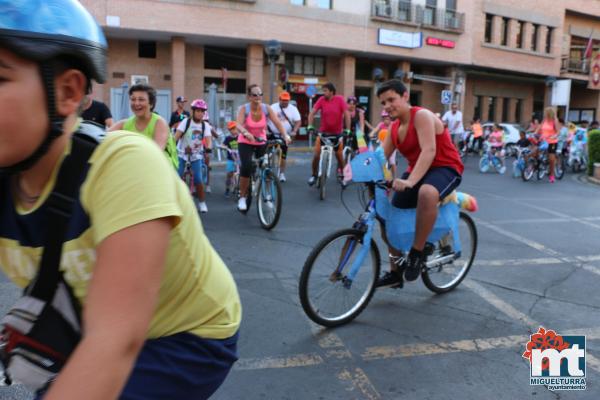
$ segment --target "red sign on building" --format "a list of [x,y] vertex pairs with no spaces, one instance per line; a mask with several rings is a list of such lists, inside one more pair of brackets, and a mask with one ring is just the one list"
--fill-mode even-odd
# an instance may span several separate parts
[[454,48],[456,43],[455,42],[455,41],[432,37],[427,37],[426,39],[426,43],[427,45],[436,46],[447,48]]

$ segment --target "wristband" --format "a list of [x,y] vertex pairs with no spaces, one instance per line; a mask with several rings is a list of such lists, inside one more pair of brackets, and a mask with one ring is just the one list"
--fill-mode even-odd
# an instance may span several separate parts
[[349,129],[344,129],[343,133],[347,135],[347,134],[351,134],[351,130]]
[[314,126],[310,125],[307,126],[307,131],[312,131],[310,130],[314,131],[315,130]]
[[207,154],[211,154],[212,153],[212,149],[208,148],[210,149],[206,149],[205,151]]

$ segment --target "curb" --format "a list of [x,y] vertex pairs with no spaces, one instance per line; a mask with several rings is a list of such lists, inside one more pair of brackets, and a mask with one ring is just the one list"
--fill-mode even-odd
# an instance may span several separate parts
[[596,185],[600,185],[600,179],[597,179],[593,177],[585,175],[588,182]]

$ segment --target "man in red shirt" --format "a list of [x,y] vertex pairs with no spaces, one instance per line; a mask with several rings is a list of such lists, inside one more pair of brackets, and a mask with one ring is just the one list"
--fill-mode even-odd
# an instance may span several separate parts
[[[344,97],[337,95],[335,86],[331,83],[327,83],[322,86],[323,96],[318,100],[309,114],[308,119],[308,125],[307,129],[309,134],[314,134],[315,130],[313,125],[315,115],[320,109],[321,113],[321,122],[319,132],[328,137],[333,138],[337,143],[336,157],[338,162],[338,172],[343,168],[342,151],[343,147],[342,130],[345,125],[346,131],[350,129],[350,117]],[[321,150],[320,138],[317,138],[315,144],[312,165],[312,174],[307,183],[312,186],[316,181]]]
[[398,179],[394,179],[392,186],[395,192],[391,205],[400,208],[416,208],[415,236],[408,256],[404,257],[401,253],[390,246],[391,270],[378,280],[377,287],[402,287],[403,280],[412,281],[419,277],[424,266],[425,255],[423,251],[428,237],[432,230],[438,214],[438,203],[448,195],[460,184],[464,166],[448,131],[444,126],[442,121],[429,110],[409,105],[409,92],[400,80],[390,80],[382,84],[377,91],[377,95],[384,108],[395,121],[391,124],[390,133],[383,142],[383,149],[387,160],[396,149],[408,160],[408,170]]

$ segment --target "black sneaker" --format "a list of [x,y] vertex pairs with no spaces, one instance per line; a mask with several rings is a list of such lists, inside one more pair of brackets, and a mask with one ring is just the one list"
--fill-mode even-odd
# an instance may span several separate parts
[[375,285],[376,288],[387,288],[385,287],[394,288],[403,288],[403,279],[401,275],[394,271],[388,271],[381,277],[377,281]]
[[421,272],[424,267],[424,260],[420,257],[408,256],[405,262],[405,266],[403,276],[404,280],[409,281],[414,281],[420,276]]

